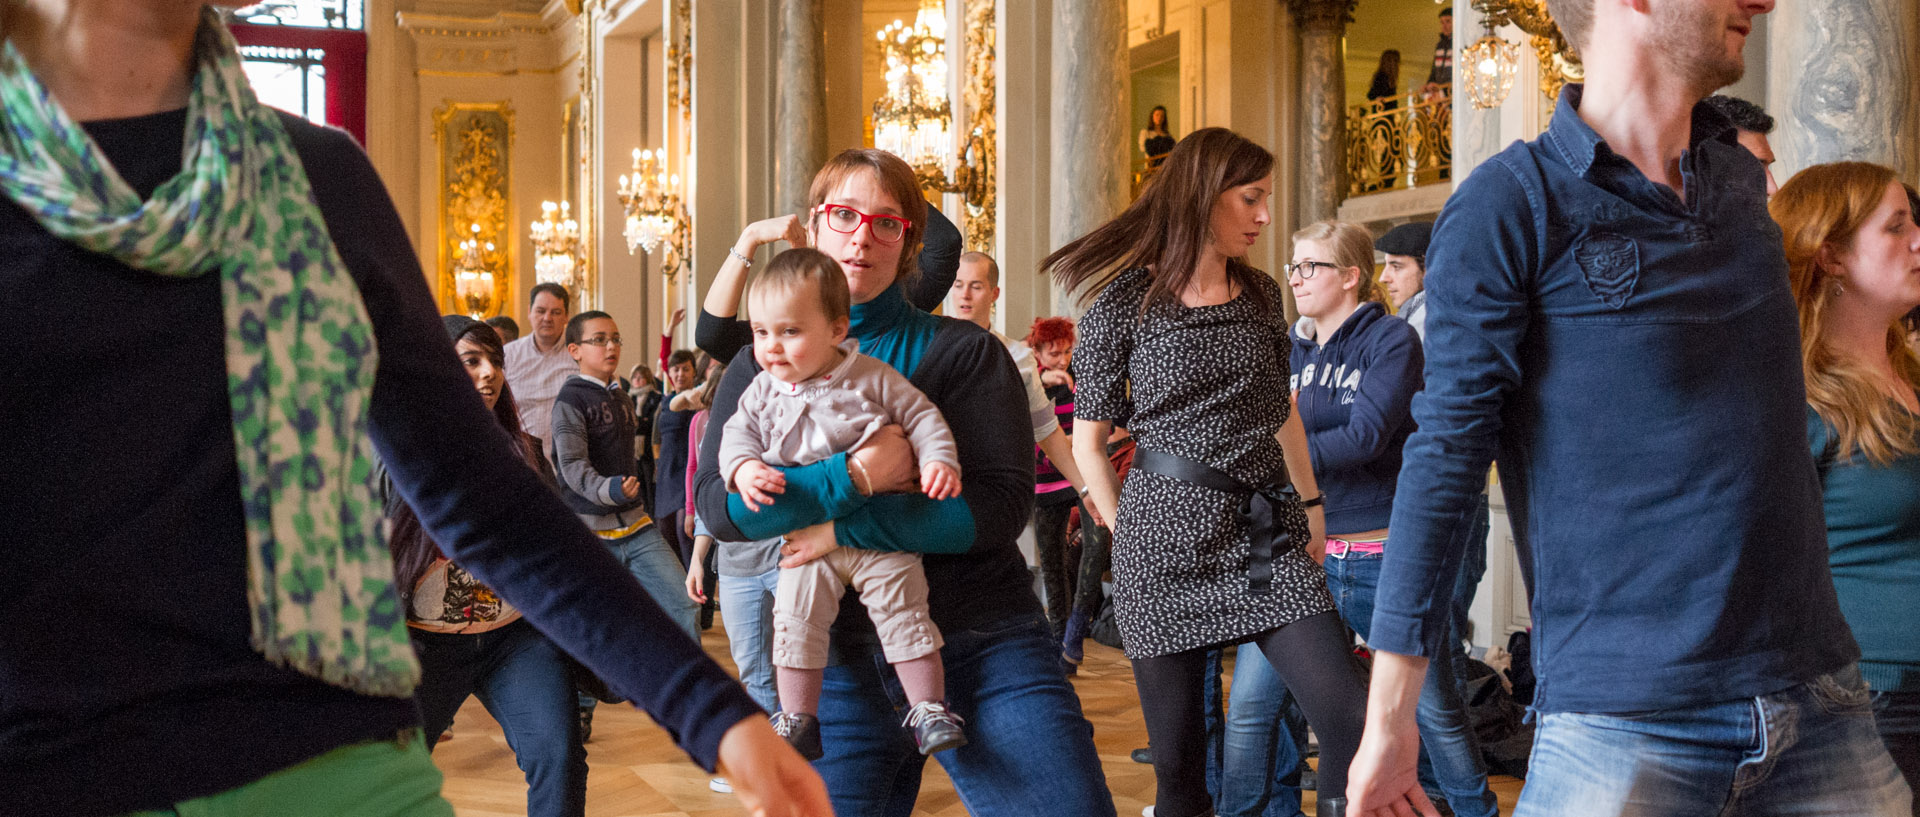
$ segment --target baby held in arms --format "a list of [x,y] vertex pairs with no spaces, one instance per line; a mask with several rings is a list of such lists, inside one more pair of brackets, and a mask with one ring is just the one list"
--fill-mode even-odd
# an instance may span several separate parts
[[[936,406],[904,376],[885,363],[857,352],[857,342],[848,343],[851,294],[838,263],[814,249],[784,251],[755,279],[748,294],[755,359],[762,370],[741,395],[737,411],[726,424],[717,462],[728,486],[752,511],[773,503],[785,478],[775,467],[801,466],[853,451],[885,426],[897,424],[905,430],[920,466],[921,492],[938,501],[958,496],[961,488],[957,450],[949,427]],[[829,630],[848,584],[858,591],[878,631],[886,659],[894,668],[913,707],[905,721],[923,755],[965,745],[960,718],[946,709],[940,634],[929,618],[927,585],[919,554],[841,547],[813,560],[781,569],[776,593],[773,659],[781,711],[774,719],[774,729],[810,761],[822,756],[817,710],[828,653]],[[869,492],[857,465],[850,466],[857,489]]]

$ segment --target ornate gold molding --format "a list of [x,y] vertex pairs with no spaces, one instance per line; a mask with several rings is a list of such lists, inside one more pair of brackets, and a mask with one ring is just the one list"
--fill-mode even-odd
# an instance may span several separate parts
[[490,314],[498,314],[510,302],[513,291],[512,234],[509,227],[510,195],[510,157],[514,131],[514,111],[508,102],[476,103],[447,100],[434,113],[434,136],[439,148],[438,280],[443,311],[466,312],[464,305],[456,304],[453,265],[461,241],[472,238],[495,248],[484,256],[484,265],[494,273],[494,297]]
[[678,112],[685,128],[691,129],[691,96],[693,80],[692,0],[673,0],[671,15],[670,45],[667,54],[667,81],[666,101],[670,117],[674,111]]
[[962,92],[969,118],[967,137],[955,174],[955,185],[966,200],[965,245],[970,251],[993,252],[997,218],[997,182],[996,77],[995,0],[968,0],[964,10],[965,84]]
[[594,169],[596,160],[593,137],[598,114],[596,105],[597,81],[594,68],[598,48],[597,21],[604,12],[604,4],[586,3],[577,18],[579,45],[576,105],[570,108],[565,139],[577,148],[574,166],[566,169],[571,180],[572,199],[580,226],[580,251],[585,260],[579,275],[579,292],[574,293],[576,303],[584,310],[598,308],[598,201]]
[[1296,23],[1307,29],[1322,29],[1343,30],[1346,24],[1354,21],[1353,14],[1359,0],[1287,0],[1287,6]]

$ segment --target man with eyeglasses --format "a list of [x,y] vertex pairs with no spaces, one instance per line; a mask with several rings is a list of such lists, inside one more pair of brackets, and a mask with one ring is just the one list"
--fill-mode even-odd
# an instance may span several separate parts
[[551,413],[554,400],[562,385],[578,371],[577,366],[561,339],[568,320],[570,295],[567,289],[556,283],[540,283],[531,290],[528,313],[529,333],[504,345],[507,381],[512,389],[523,430],[541,440],[544,452],[551,458],[552,452]]

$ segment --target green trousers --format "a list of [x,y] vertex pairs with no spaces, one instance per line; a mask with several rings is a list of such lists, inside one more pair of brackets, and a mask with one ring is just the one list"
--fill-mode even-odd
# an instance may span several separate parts
[[433,764],[417,727],[397,739],[348,745],[227,791],[175,804],[172,808],[132,813],[124,817],[389,817],[453,817],[453,807],[439,795],[443,777]]

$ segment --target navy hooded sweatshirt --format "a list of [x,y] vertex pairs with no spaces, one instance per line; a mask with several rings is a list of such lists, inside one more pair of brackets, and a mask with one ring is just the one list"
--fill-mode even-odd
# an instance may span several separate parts
[[1308,337],[1314,322],[1304,318],[1294,326],[1290,383],[1307,434],[1314,475],[1325,497],[1326,529],[1330,534],[1359,533],[1388,527],[1403,448],[1414,427],[1411,417],[1411,398],[1421,389],[1424,360],[1420,336],[1406,321],[1386,314],[1381,303],[1363,302],[1323,343]]

